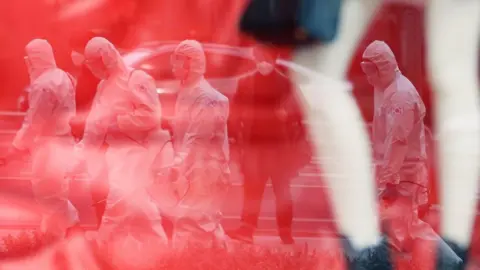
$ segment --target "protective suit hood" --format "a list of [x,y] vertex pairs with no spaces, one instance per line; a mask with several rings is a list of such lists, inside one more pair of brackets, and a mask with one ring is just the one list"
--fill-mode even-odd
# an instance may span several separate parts
[[390,83],[394,81],[396,76],[400,71],[394,54],[390,47],[384,42],[376,40],[369,44],[363,54],[363,59],[372,62],[376,67],[378,71],[378,79],[380,80],[380,84],[382,84],[382,88],[386,88]]
[[183,57],[189,59],[186,61],[190,64],[186,65],[184,63],[184,67],[186,74],[185,78],[182,78],[182,84],[185,86],[189,86],[197,83],[203,78],[206,71],[206,56],[201,44],[197,41],[193,40],[184,40],[177,46],[174,52],[172,57],[172,61],[174,62]]
[[111,75],[119,71],[126,71],[127,69],[125,64],[120,54],[113,44],[105,38],[99,37],[93,37],[86,45],[84,54],[86,63],[87,65],[96,76],[102,79],[105,79]]
[[32,82],[36,79],[42,74],[48,70],[53,69],[57,67],[52,47],[47,40],[41,39],[34,39],[26,45],[25,49],[26,55],[26,62],[31,82]]

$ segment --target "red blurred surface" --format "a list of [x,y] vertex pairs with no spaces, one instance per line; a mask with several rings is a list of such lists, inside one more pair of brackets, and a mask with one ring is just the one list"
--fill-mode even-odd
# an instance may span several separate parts
[[[55,48],[59,66],[68,70],[72,67],[70,56],[70,40],[75,39],[88,39],[90,31],[94,30],[100,35],[105,36],[114,42],[119,48],[132,48],[146,42],[164,40],[179,40],[190,38],[205,42],[235,45],[250,45],[255,43],[238,32],[236,23],[247,1],[197,0],[160,1],[148,0],[139,1],[129,0],[115,0],[90,1],[68,0],[60,1],[19,0],[0,2],[0,37],[3,37],[0,46],[0,76],[3,86],[0,108],[13,107],[13,101],[27,82],[26,71],[23,64],[23,47],[30,40],[36,37],[47,38]],[[356,96],[363,114],[368,121],[372,119],[372,88],[367,84],[359,65],[363,48],[374,39],[381,39],[389,43],[396,55],[402,71],[417,87],[429,108],[431,103],[427,80],[425,75],[423,31],[423,11],[398,4],[389,4],[381,10],[357,50],[348,76],[354,83]],[[229,73],[239,67],[235,60],[227,59],[221,69]],[[264,49],[288,58],[289,49],[266,48]],[[80,6],[69,6],[79,3],[87,3]]]
[[[37,37],[48,39],[56,49],[58,66],[68,70],[72,68],[70,57],[71,46],[70,40],[74,38],[86,40],[92,30],[96,30],[98,34],[107,37],[120,48],[130,49],[149,41],[168,40],[196,39],[202,42],[210,42],[233,45],[251,45],[255,42],[239,33],[236,24],[247,0],[226,1],[222,0],[186,0],[166,1],[146,0],[142,1],[124,0],[107,0],[96,8],[83,11],[78,7],[72,12],[67,12],[64,5],[80,1],[15,0],[0,2],[0,67],[0,80],[2,84],[0,103],[0,109],[11,109],[15,107],[17,98],[27,83],[27,76],[23,61],[23,47],[30,40]],[[423,11],[412,7],[406,7],[399,4],[392,4],[382,8],[358,47],[347,77],[354,82],[354,93],[365,119],[371,121],[373,113],[373,97],[372,88],[367,84],[359,65],[364,47],[374,39],[385,40],[392,48],[397,57],[401,70],[415,85],[423,98],[429,112],[426,119],[427,125],[431,126],[432,118],[432,108],[431,95],[425,70]],[[225,58],[222,67],[211,73],[234,73],[238,69],[246,68],[232,58]],[[266,51],[289,59],[289,49],[265,48]],[[59,14],[69,14],[73,17],[59,18]],[[59,2],[64,4],[53,5],[46,2]],[[439,201],[433,192],[432,201]]]

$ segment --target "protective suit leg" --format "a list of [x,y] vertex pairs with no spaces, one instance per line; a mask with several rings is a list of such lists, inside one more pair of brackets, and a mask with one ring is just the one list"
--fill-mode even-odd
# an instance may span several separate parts
[[41,225],[41,231],[53,235],[51,236],[61,238],[65,236],[66,229],[78,222],[78,212],[74,206],[68,201],[69,189],[69,181],[66,177],[66,170],[69,166],[69,162],[71,161],[74,139],[68,135],[64,137],[50,137],[41,139],[37,144],[38,145],[32,152],[32,167],[34,178],[32,181],[32,189],[36,200],[44,210]]
[[222,226],[220,223],[222,215],[220,209],[226,195],[228,188],[227,181],[220,175],[212,170],[201,168],[203,169],[195,169],[187,180],[186,186],[180,189],[185,191],[177,207],[175,215],[176,219],[173,238],[173,244],[175,248],[183,248],[190,244],[194,245],[211,246],[215,245],[224,246],[226,237]]
[[[161,224],[161,219],[157,208],[147,191],[147,187],[153,182],[153,175],[150,171],[153,160],[146,147],[123,142],[115,145],[110,144],[105,156],[108,168],[110,188],[105,211],[101,225],[98,232],[98,239],[99,245],[105,245],[107,251],[115,265],[131,266],[136,269],[143,269],[144,263],[155,263],[157,258],[167,247],[167,238]],[[153,256],[149,260],[144,256]]]
[[97,220],[97,229],[99,228],[106,208],[106,203],[109,191],[108,174],[108,170],[105,163],[104,168],[100,172],[95,178],[90,180],[91,181],[90,186],[90,190],[94,208]]
[[418,215],[418,211],[419,207],[426,205],[428,202],[428,181],[427,170],[426,166],[422,164],[418,164],[415,169],[407,171],[400,171],[400,181],[397,186],[397,190],[401,193],[411,198],[412,200],[413,211]]

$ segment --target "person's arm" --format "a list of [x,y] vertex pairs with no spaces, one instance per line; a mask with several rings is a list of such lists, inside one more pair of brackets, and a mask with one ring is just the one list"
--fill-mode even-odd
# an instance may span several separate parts
[[30,106],[26,114],[22,127],[17,133],[13,141],[12,146],[17,149],[22,150],[26,150],[30,148],[43,127],[52,114],[53,109],[57,101],[54,91],[51,89],[40,86],[32,86],[29,95]]
[[230,103],[230,111],[228,123],[228,127],[230,135],[234,138],[237,143],[241,143],[246,134],[250,130],[248,125],[250,124],[253,112],[254,94],[253,92],[255,87],[255,77],[245,77],[238,81],[238,89],[233,96]]
[[90,150],[96,150],[100,149],[105,140],[105,136],[107,132],[109,123],[108,115],[108,111],[104,111],[108,108],[103,108],[100,102],[102,97],[101,96],[103,81],[101,81],[97,87],[97,92],[94,98],[91,108],[90,112],[86,118],[83,136],[81,141],[75,146],[75,149],[78,154],[83,157],[83,151],[88,148]]
[[132,95],[133,110],[120,113],[117,117],[117,121],[120,129],[128,131],[147,131],[161,125],[161,107],[154,80],[149,75],[142,71],[134,71],[129,81],[129,89]]
[[383,167],[384,174],[394,174],[398,173],[404,161],[408,148],[408,137],[412,130],[415,123],[415,106],[412,100],[410,100],[407,94],[397,93],[392,98],[392,105],[387,114],[387,126],[386,124],[387,137],[385,143],[386,150],[384,154]]
[[180,151],[176,153],[174,162],[175,166],[180,168],[186,166],[192,162],[205,158],[202,154],[207,153],[212,139],[221,135],[228,136],[225,132],[229,110],[228,101],[218,100],[211,100],[200,98],[195,103],[192,110],[190,124],[187,130],[184,138],[183,147]]

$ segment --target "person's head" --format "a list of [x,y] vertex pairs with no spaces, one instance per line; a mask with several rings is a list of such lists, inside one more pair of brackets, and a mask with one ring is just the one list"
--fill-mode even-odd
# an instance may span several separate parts
[[176,47],[171,57],[172,71],[176,79],[180,80],[182,87],[188,87],[196,84],[203,78],[206,71],[206,57],[203,49],[201,44],[197,41],[193,40],[184,40]]
[[126,66],[122,59],[120,54],[113,44],[105,38],[99,37],[95,37],[89,40],[85,48],[84,55],[85,59],[84,63],[98,79],[106,79],[117,72],[121,72],[126,70]]
[[27,44],[25,48],[25,55],[24,59],[26,64],[31,81],[32,81],[39,77],[41,74],[50,69],[56,68],[56,63],[52,46],[51,46],[47,40],[41,39],[34,39]]
[[376,40],[369,45],[367,47],[363,54],[363,60],[361,63],[361,67],[367,78],[370,84],[376,88],[382,90],[389,86],[395,79],[396,75],[399,70],[397,62],[393,53],[389,46],[385,42]]

